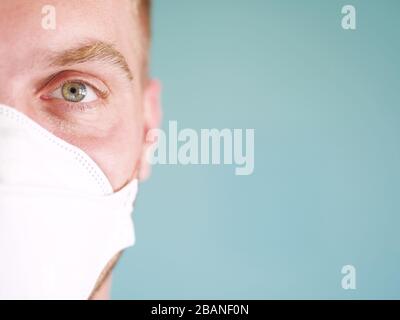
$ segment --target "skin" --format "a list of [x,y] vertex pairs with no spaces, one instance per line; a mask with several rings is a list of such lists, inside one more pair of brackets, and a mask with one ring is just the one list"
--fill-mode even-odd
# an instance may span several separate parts
[[[62,139],[81,148],[97,163],[107,176],[115,191],[120,189],[133,178],[145,179],[149,173],[149,168],[144,159],[148,145],[145,138],[148,131],[158,127],[161,115],[159,101],[160,87],[158,82],[147,78],[145,72],[145,57],[147,53],[143,45],[143,35],[137,14],[130,0],[104,0],[100,1],[80,0],[0,0],[0,11],[5,18],[0,19],[0,103],[13,106]],[[97,41],[109,44],[122,55],[132,75],[131,80],[120,66],[105,59],[75,62],[68,65],[59,65],[64,62],[53,63],[52,57],[80,47],[84,44],[91,44]],[[96,100],[86,103],[72,103],[53,96],[54,91],[67,81],[77,80],[94,87]],[[115,264],[117,257],[114,257],[105,268],[99,280],[97,289],[91,296],[95,299],[108,299],[111,280],[110,268]],[[56,30],[45,30],[41,24],[43,16],[41,10],[44,5],[53,5],[56,9]],[[98,90],[107,90],[107,96],[100,96]]]

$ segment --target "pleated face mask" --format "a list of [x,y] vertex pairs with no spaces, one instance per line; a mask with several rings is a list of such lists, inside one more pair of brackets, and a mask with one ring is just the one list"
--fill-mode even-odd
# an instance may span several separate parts
[[23,114],[12,108],[0,104],[0,299],[88,299],[94,288],[101,273],[111,258],[120,251],[134,244],[135,240],[133,223],[131,216],[133,205],[137,192],[137,180],[134,180],[118,192],[114,193],[110,182],[98,166],[88,155],[78,148],[60,139]]

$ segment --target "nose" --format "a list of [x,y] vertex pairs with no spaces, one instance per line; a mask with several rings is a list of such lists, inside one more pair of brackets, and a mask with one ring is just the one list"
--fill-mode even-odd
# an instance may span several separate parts
[[27,102],[32,99],[32,94],[34,91],[28,75],[23,70],[18,62],[10,56],[2,55],[0,49],[0,103],[7,105],[27,114],[29,111],[27,106]]

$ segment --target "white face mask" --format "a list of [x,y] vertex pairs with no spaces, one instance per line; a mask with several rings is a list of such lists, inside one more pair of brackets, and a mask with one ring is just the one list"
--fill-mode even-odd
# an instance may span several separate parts
[[88,299],[101,273],[111,258],[117,253],[135,242],[134,230],[131,215],[137,191],[137,179],[115,194],[110,183],[102,171],[88,155],[76,147],[58,138],[21,113],[9,107],[0,104],[0,299]]

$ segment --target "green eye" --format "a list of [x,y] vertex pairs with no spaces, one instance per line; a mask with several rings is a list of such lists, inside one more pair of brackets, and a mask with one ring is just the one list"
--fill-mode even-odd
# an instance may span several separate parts
[[58,100],[64,101],[66,102],[79,104],[95,102],[99,97],[97,93],[95,88],[94,88],[89,84],[87,84],[79,80],[71,80],[65,82],[47,96],[50,98],[54,98]]
[[62,87],[62,97],[66,100],[72,102],[80,102],[86,97],[87,93],[87,89],[85,85],[81,83],[77,82],[67,82],[69,83],[65,83]]

